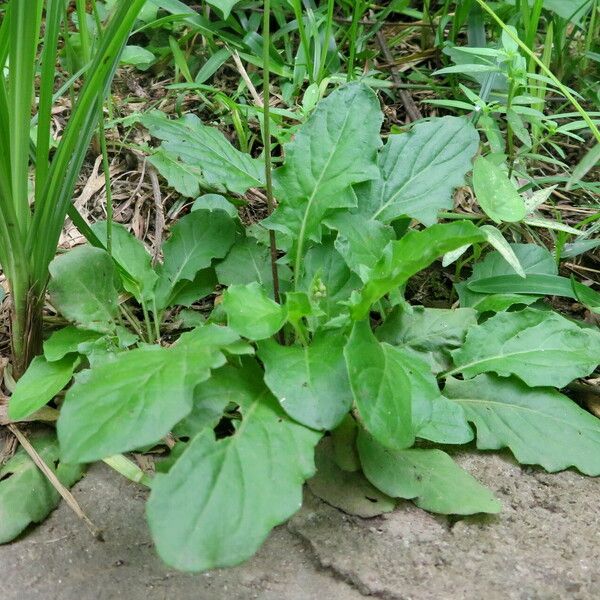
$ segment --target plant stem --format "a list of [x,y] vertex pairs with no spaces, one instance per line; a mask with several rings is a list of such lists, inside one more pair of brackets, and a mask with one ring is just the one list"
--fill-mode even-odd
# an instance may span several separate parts
[[327,59],[328,48],[332,30],[333,16],[335,1],[333,0],[328,0],[326,25],[324,38],[321,53],[317,83],[321,82],[324,76]]
[[[306,70],[310,81],[312,82],[313,67],[312,67],[310,55],[310,47],[304,23],[301,0],[293,0],[292,4],[298,26],[298,30],[300,38],[300,42],[304,53]],[[265,2],[264,13],[267,13],[267,2]]]
[[108,253],[112,256],[112,234],[113,208],[109,160],[108,155],[104,121],[103,104],[101,100],[99,103],[99,117],[98,134],[101,148],[103,169],[105,181],[106,203],[107,224],[106,225],[106,248]]
[[598,142],[600,142],[600,131],[592,119],[587,112],[569,90],[552,72],[502,20],[483,0],[475,0],[481,8],[487,12],[498,24],[503,30],[525,53],[530,58],[535,62],[543,73],[552,80],[552,81],[575,108],[582,117]]
[[[263,139],[265,162],[265,177],[268,214],[272,213],[275,205],[273,196],[272,179],[271,137],[270,126],[270,55],[269,51],[270,41],[270,0],[264,0],[263,28],[263,122]],[[274,231],[270,229],[269,233],[271,260],[271,267],[273,282],[273,296],[275,301],[279,304],[280,300],[279,279],[277,265],[277,253],[276,236]]]

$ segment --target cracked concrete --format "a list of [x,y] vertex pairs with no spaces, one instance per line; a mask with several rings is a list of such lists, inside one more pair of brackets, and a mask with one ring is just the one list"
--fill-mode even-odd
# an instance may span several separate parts
[[461,453],[454,456],[466,468],[495,491],[505,507],[498,517],[471,517],[458,520],[427,514],[406,501],[394,512],[369,520],[343,514],[307,493],[305,506],[288,524],[275,530],[255,558],[240,567],[197,575],[181,574],[167,568],[156,558],[143,517],[145,491],[102,466],[96,466],[73,490],[89,515],[105,532],[106,542],[97,542],[63,503],[46,522],[15,543],[0,547],[3,600],[100,600],[118,598],[130,600],[186,599],[217,600],[308,600],[317,599],[356,600],[366,596],[397,600],[563,600],[594,600],[600,597],[600,522],[598,481],[571,471],[551,476],[536,469],[518,467],[508,456]]

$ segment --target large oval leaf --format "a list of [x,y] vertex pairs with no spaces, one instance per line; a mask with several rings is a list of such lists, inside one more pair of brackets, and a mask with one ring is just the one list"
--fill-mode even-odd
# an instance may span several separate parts
[[352,390],[357,408],[364,426],[380,443],[387,447],[399,449],[411,446],[414,441],[414,434],[412,422],[411,397],[410,383],[405,373],[403,357],[399,350],[385,343],[381,343],[375,338],[367,321],[356,322],[344,351]]
[[195,571],[235,565],[247,559],[257,550],[273,527],[284,521],[301,507],[303,482],[314,473],[314,447],[322,435],[290,420],[261,381],[261,373],[256,364],[247,363],[243,371],[249,387],[253,393],[251,398],[240,397],[242,422],[232,436],[217,440],[211,429],[198,434],[168,473],[156,476],[147,506],[148,521],[159,555],[170,565],[182,570]]
[[477,513],[499,513],[502,507],[490,491],[457,465],[448,454],[436,449],[419,449],[391,450],[383,446],[362,430],[358,436],[358,448],[364,472],[373,485],[390,496],[414,500],[415,504],[423,509],[438,513],[467,515]]
[[337,426],[350,409],[352,404],[352,396],[343,351],[346,340],[341,334],[333,333],[315,336],[310,345],[302,347],[282,346],[271,340],[260,343],[259,356],[265,367],[265,382],[288,415],[306,426],[321,430],[330,430]]
[[280,203],[273,215],[265,222],[271,227],[283,230],[296,238],[319,237],[321,221],[328,209],[352,206],[357,202],[350,193],[344,193],[353,184],[378,177],[379,171],[376,163],[377,151],[381,145],[379,132],[382,121],[382,115],[376,95],[364,84],[354,83],[337,89],[319,104],[314,112],[296,134],[293,140],[285,146],[286,163],[273,173],[276,193]]
[[62,458],[68,462],[89,462],[158,442],[179,421],[192,410],[195,386],[210,376],[210,370],[224,364],[225,358],[218,349],[240,340],[230,329],[210,325],[191,332],[180,339],[178,344],[170,348],[150,346],[119,354],[113,361],[105,362],[79,374],[66,395],[57,426]]
[[519,462],[523,464],[539,464],[551,473],[574,466],[583,473],[594,476],[600,475],[600,420],[581,408],[570,399],[551,388],[530,388],[515,377],[506,379],[491,375],[481,375],[471,380],[462,381],[451,378],[447,381],[444,393],[455,402],[462,406],[469,420],[475,424],[477,431],[477,447],[486,451],[509,447]]
[[474,126],[468,120],[458,117],[447,116],[417,123],[408,133],[390,136],[379,156],[380,178],[357,187],[358,211],[362,214],[386,223],[390,222],[404,215],[412,217],[427,225],[433,225],[437,220],[439,210],[453,208],[452,194],[455,188],[464,184],[465,175],[472,169],[472,159],[478,149],[479,137]]
[[469,378],[481,373],[492,372],[505,376],[514,374],[531,386],[554,386],[560,388],[565,386],[574,379],[590,374],[600,362],[600,331],[583,328],[556,313],[528,308],[519,312],[499,313],[468,332],[464,346],[452,353],[455,366],[451,373],[460,373]]

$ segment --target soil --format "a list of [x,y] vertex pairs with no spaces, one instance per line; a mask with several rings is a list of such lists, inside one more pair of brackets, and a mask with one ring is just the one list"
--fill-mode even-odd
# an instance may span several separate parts
[[366,596],[391,600],[563,600],[594,600],[600,596],[600,565],[597,558],[600,539],[599,481],[571,471],[551,475],[534,468],[520,467],[507,455],[462,453],[454,454],[460,464],[493,489],[505,506],[500,516],[459,519],[430,515],[405,501],[393,512],[370,520],[349,516],[329,506],[307,492],[304,508],[287,524],[276,529],[255,557],[240,567],[194,575],[179,573],[162,565],[156,556],[144,520],[144,502],[147,492],[101,465],[94,466],[73,491],[92,520],[104,530],[105,542],[96,542],[64,503],[42,524],[12,544],[0,546],[3,600],[111,600],[118,597],[130,600],[247,600],[309,600],[316,599],[357,600]]

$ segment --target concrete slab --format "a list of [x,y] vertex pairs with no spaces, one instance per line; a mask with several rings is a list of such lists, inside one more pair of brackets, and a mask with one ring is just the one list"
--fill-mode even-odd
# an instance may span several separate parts
[[156,556],[143,517],[146,491],[98,464],[73,490],[92,520],[104,529],[106,541],[97,543],[63,503],[47,521],[13,544],[0,546],[0,566],[3,600],[163,600],[247,600],[310,600],[317,599],[354,600],[367,596],[393,600],[593,600],[600,598],[600,487],[597,479],[587,478],[571,471],[553,475],[517,465],[507,456],[460,453],[455,456],[462,465],[496,492],[505,506],[500,516],[456,519],[431,515],[406,502],[393,512],[371,520],[349,516],[325,504],[307,492],[305,506],[288,524],[275,530],[256,557],[241,567],[196,575],[181,574],[165,567]]

